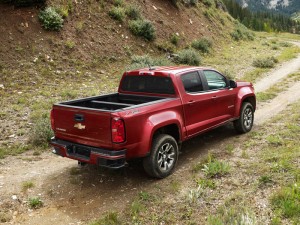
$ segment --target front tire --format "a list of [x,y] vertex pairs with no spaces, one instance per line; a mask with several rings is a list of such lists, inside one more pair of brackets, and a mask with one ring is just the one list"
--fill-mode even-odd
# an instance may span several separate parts
[[248,102],[244,102],[242,105],[240,113],[240,117],[238,120],[234,121],[234,126],[237,132],[242,134],[245,133],[249,132],[252,128],[254,120],[254,110],[252,104]]
[[165,134],[161,134],[154,138],[152,145],[152,148],[149,156],[145,158],[144,157],[143,164],[144,168],[147,174],[153,177],[158,178],[164,178],[168,176],[173,173],[178,159],[178,145],[176,141],[172,136]]

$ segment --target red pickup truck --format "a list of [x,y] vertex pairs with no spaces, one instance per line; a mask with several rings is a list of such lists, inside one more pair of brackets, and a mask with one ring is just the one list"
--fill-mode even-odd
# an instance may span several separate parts
[[54,148],[53,153],[76,160],[80,163],[88,163],[111,168],[119,168],[124,166],[127,160],[135,158],[143,158],[143,165],[146,172],[152,177],[163,178],[173,173],[178,157],[179,147],[182,142],[194,136],[232,121],[236,130],[240,133],[250,132],[253,124],[256,101],[253,85],[248,82],[236,82],[232,80],[228,80],[225,76],[213,69],[208,68],[183,66],[175,67],[153,67],[130,71],[124,73],[117,93],[74,100],[53,105],[51,113],[51,123],[55,136],[51,139],[51,144]]

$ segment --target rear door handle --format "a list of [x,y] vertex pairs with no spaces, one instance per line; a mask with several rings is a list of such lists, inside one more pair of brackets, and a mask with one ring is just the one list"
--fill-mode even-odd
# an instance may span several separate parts
[[216,96],[212,96],[211,99],[215,100],[215,99],[219,98]]
[[187,102],[189,103],[187,104],[191,105],[195,103],[195,101],[193,100],[191,100]]

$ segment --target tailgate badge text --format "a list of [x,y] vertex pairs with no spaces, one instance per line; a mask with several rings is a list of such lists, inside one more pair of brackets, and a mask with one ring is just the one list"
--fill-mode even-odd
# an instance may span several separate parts
[[82,123],[76,123],[74,126],[75,128],[80,129],[80,130],[85,129],[86,126],[81,124]]

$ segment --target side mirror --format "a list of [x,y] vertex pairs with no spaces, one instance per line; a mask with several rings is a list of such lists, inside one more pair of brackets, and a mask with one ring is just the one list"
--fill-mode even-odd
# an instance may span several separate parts
[[229,84],[230,88],[236,88],[237,87],[237,83],[233,80],[229,80]]

